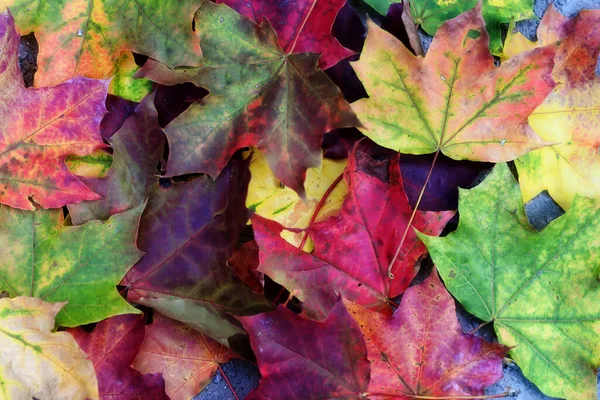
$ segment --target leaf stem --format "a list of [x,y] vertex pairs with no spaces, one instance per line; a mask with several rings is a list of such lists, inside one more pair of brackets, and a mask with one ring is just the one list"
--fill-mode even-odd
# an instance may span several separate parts
[[483,327],[491,322],[492,321],[484,321],[476,327],[467,333],[472,334],[473,334]]
[[[403,397],[418,399],[428,400],[429,399],[434,400],[438,400],[469,399],[492,399],[506,397],[513,394],[507,391],[503,393],[495,395],[468,396],[431,396],[410,394],[406,394],[402,393]],[[362,394],[365,396],[382,396],[389,397],[393,398],[398,396],[398,393],[378,393],[371,392]]]
[[221,375],[224,379],[229,388],[233,395],[235,399],[235,400],[239,400],[239,398],[235,390],[224,371],[219,363],[217,363],[218,370],[220,371]]
[[410,218],[401,240],[391,261],[388,267],[388,276],[390,279],[394,279],[394,275],[391,271],[399,255],[406,238],[411,227],[415,216],[427,186],[429,181],[432,174],[433,169],[437,160],[440,150],[438,149],[435,154],[433,159],[425,181],[422,188],[417,201],[413,210]]
[[[343,171],[331,184],[325,192],[314,210],[308,225],[310,226],[316,219],[319,213],[323,207],[327,199],[333,191],[341,181],[343,177]],[[305,244],[308,238],[308,232],[304,232],[304,235],[300,244],[299,249],[303,250]]]

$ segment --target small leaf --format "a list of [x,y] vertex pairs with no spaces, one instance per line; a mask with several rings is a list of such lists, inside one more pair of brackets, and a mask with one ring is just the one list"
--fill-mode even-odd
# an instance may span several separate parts
[[87,354],[93,363],[98,380],[100,398],[107,400],[117,398],[127,400],[149,399],[164,400],[170,399],[165,392],[165,382],[159,373],[143,375],[131,366],[142,345],[145,333],[145,319],[143,315],[119,315],[100,322],[91,333],[82,328],[69,329],[68,331]]
[[153,316],[153,323],[146,327],[146,336],[138,354],[132,366],[143,373],[161,373],[165,380],[167,393],[171,400],[189,400],[200,392],[210,381],[219,365],[227,362],[236,356],[230,350],[211,339],[199,333],[195,332],[188,326],[165,317],[155,312]]

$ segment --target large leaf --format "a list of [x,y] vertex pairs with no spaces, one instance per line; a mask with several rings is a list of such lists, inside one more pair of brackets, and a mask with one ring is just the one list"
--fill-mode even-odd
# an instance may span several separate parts
[[[344,177],[349,186],[349,193],[344,202],[339,215],[309,226],[307,232],[316,245],[313,253],[307,253],[291,245],[280,237],[283,226],[255,215],[252,219],[256,240],[260,249],[260,261],[259,270],[284,286],[304,303],[304,311],[312,317],[323,319],[334,305],[339,294],[372,310],[390,314],[395,305],[391,300],[406,289],[418,270],[417,261],[425,252],[425,248],[411,228],[408,232],[399,255],[392,266],[393,280],[388,276],[388,268],[408,224],[412,211],[403,189],[397,155],[388,160],[376,161],[356,147],[351,156]],[[438,235],[455,212],[418,212],[412,222],[413,227]]]
[[193,15],[203,0],[144,0],[126,1],[100,0],[76,0],[66,2],[62,0],[0,0],[0,11],[8,6],[16,21],[18,31],[23,34],[34,32],[39,43],[38,68],[34,83],[36,87],[56,85],[79,75],[92,78],[106,78],[112,75],[115,62],[123,49],[147,55],[172,67],[198,65],[201,53],[198,39],[192,30]]
[[371,98],[359,100],[352,106],[365,128],[361,128],[366,135],[382,146],[404,153],[425,154],[440,151],[451,158],[494,162],[511,160],[546,144],[527,124],[527,117],[555,86],[550,75],[553,65],[554,48],[550,46],[530,51],[514,58],[496,68],[488,47],[488,36],[479,6],[442,25],[425,57],[414,56],[401,42],[371,22],[366,42],[360,60],[352,64]]
[[69,302],[57,316],[57,324],[64,326],[76,326],[101,320],[113,315],[139,312],[125,301],[118,293],[115,287],[130,268],[141,256],[135,245],[138,224],[144,205],[113,216],[105,222],[94,221],[75,227],[63,225],[63,210],[38,210],[34,212],[19,210],[0,205],[0,243],[4,244],[0,249],[0,291],[6,291],[11,296],[31,296],[54,302],[63,301]]
[[165,382],[160,373],[143,375],[131,366],[142,345],[145,333],[145,318],[141,315],[121,315],[110,318],[99,323],[91,333],[82,328],[69,329],[69,333],[73,336],[79,345],[91,359],[97,375],[100,398],[108,400],[117,398],[127,400],[151,399],[164,400],[170,399],[165,392]]
[[600,291],[597,284],[598,271],[596,258],[600,248],[600,236],[596,235],[600,227],[600,202],[576,196],[569,212],[555,220],[539,233],[528,225],[518,185],[505,164],[499,164],[483,183],[471,190],[461,190],[459,207],[460,219],[458,229],[444,238],[419,235],[426,244],[449,290],[470,313],[485,321],[492,321],[500,342],[512,348],[510,354],[519,365],[525,376],[550,396],[574,399],[596,398],[596,370],[600,364],[600,316],[597,305],[600,301]]
[[552,6],[546,13],[538,29],[538,43],[529,42],[521,36],[511,35],[507,51],[509,55],[517,54],[529,48],[555,42],[559,43],[555,58],[554,79],[560,83],[539,107],[529,116],[529,122],[532,127],[543,139],[557,144],[527,154],[516,162],[525,203],[545,189],[565,209],[569,208],[576,193],[595,198],[600,197],[600,162],[598,158],[598,150],[600,146],[600,79],[594,74],[600,47],[600,11],[583,11],[577,17],[570,19],[560,15]]
[[372,312],[351,302],[346,301],[346,306],[358,324],[366,341],[368,356],[371,363],[371,380],[368,388],[369,392],[378,394],[386,398],[410,398],[418,396],[429,398],[460,398],[464,396],[482,396],[484,387],[493,384],[502,377],[502,362],[508,348],[496,343],[490,343],[475,335],[463,333],[456,317],[456,312],[453,298],[448,294],[434,269],[429,278],[420,284],[407,289],[403,297],[399,308],[391,317]]
[[282,2],[269,0],[220,0],[216,2],[226,4],[245,16],[259,23],[265,17],[275,29],[281,48],[287,53],[322,53],[319,64],[322,69],[326,69],[336,64],[341,60],[353,55],[353,51],[342,46],[335,37],[331,35],[332,26],[340,9],[346,4],[346,0],[295,0]]
[[202,172],[217,176],[236,150],[255,144],[264,154],[279,180],[302,195],[306,168],[320,166],[321,158],[320,144],[324,133],[334,128],[356,126],[358,121],[339,90],[317,66],[318,55],[311,53],[286,54],[277,44],[277,35],[265,20],[259,25],[241,16],[227,6],[205,2],[196,14],[196,28],[200,36],[205,59],[205,68],[171,70],[155,62],[147,62],[142,70],[145,76],[159,83],[172,84],[189,81],[212,92],[202,103],[194,104],[165,128],[171,151],[166,173],[170,176],[194,172]]
[[147,207],[141,219],[138,246],[145,254],[138,263],[133,266],[122,283],[129,288],[128,299],[154,308],[169,317],[181,321],[227,345],[233,345],[230,341],[235,334],[244,334],[239,326],[228,313],[247,315],[273,308],[269,302],[246,286],[226,264],[236,246],[240,233],[248,218],[244,205],[249,177],[247,161],[233,160],[216,180],[204,175],[186,183],[168,182],[168,188],[162,188],[156,185],[150,195]]
[[13,18],[7,12],[0,12],[0,98],[0,193],[0,202],[15,207],[31,210],[35,208],[32,201],[44,207],[51,208],[99,197],[74,177],[63,162],[68,154],[86,155],[103,145],[99,132],[99,125],[105,110],[104,104],[108,82],[77,78],[57,87],[42,89],[25,89],[21,72],[18,65],[19,37],[15,31]]
[[154,312],[153,323],[146,327],[146,336],[137,357],[133,363],[133,367],[144,373],[161,373],[166,383],[167,392],[171,400],[189,400],[204,388],[210,381],[220,364],[229,361],[234,355],[230,350],[211,339],[194,331],[186,325],[172,320]]
[[251,343],[255,352],[262,377],[259,387],[252,392],[247,399],[309,399],[338,398],[362,398],[361,394],[366,393],[370,369],[366,347],[357,323],[352,319],[340,299],[331,310],[326,320],[319,322],[308,320],[294,314],[289,310],[281,306],[277,310],[251,317],[239,317],[250,336]]
[[93,365],[68,332],[52,332],[55,318],[65,303],[48,303],[38,299],[27,297],[18,297],[13,299],[4,298],[0,300],[0,398],[8,400],[33,399],[51,399],[60,400],[83,399],[98,399],[98,385]]

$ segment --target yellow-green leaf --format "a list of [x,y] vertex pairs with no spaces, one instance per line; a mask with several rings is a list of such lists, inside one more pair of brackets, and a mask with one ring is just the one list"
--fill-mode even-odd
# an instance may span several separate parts
[[116,286],[141,255],[135,244],[139,220],[145,204],[113,216],[106,221],[91,221],[81,226],[64,226],[62,209],[26,211],[0,206],[0,260],[0,291],[6,291],[11,296],[30,296],[53,302],[64,301],[69,302],[57,316],[57,324],[64,326],[76,326],[98,321],[114,315],[140,312],[125,301],[117,292]]
[[[295,228],[304,229],[308,226],[318,204],[331,186],[342,174],[348,160],[332,160],[324,158],[321,167],[307,169],[306,179],[304,184],[306,191],[306,201],[302,200],[295,191],[282,185],[272,172],[265,157],[259,150],[255,150],[250,165],[251,176],[246,204],[249,209],[264,217],[278,222],[287,228]],[[347,183],[341,178],[336,186],[329,193],[317,215],[315,221],[320,221],[337,214],[348,191]],[[297,233],[285,230],[281,236],[291,244],[297,247],[301,244],[304,233]],[[305,243],[305,250],[309,251],[312,245],[310,240]]]
[[537,232],[528,224],[518,184],[505,164],[498,164],[482,184],[470,190],[461,190],[459,206],[460,221],[457,230],[446,237],[419,236],[425,243],[449,291],[468,311],[483,320],[493,322],[495,331],[501,343],[511,348],[510,354],[520,367],[525,376],[549,396],[571,399],[596,399],[596,376],[600,361],[600,287],[597,282],[599,272],[597,257],[600,251],[600,201],[576,196],[570,211],[549,224],[542,232]]

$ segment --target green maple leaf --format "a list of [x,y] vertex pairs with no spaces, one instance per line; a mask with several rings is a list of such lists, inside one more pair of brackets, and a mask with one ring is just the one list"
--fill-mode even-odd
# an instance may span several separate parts
[[596,397],[596,372],[600,362],[600,286],[598,282],[599,267],[595,257],[600,250],[600,201],[580,197],[576,198],[569,212],[552,222],[541,232],[537,232],[528,224],[518,185],[505,164],[499,164],[481,185],[471,190],[461,190],[459,206],[460,220],[457,230],[443,239],[420,234],[440,272],[448,289],[468,311],[484,321],[493,321],[498,340],[504,345],[513,347],[510,354],[523,370],[525,376],[549,396],[573,399],[590,399]]
[[114,215],[105,222],[92,221],[80,226],[64,226],[62,209],[26,211],[0,206],[0,243],[4,244],[0,250],[0,291],[6,291],[11,297],[22,296],[37,297],[49,302],[68,302],[57,316],[57,324],[63,326],[76,326],[99,321],[114,315],[140,312],[125,301],[117,292],[116,286],[129,269],[142,255],[135,243],[140,216],[146,204],[142,204],[134,209]]

